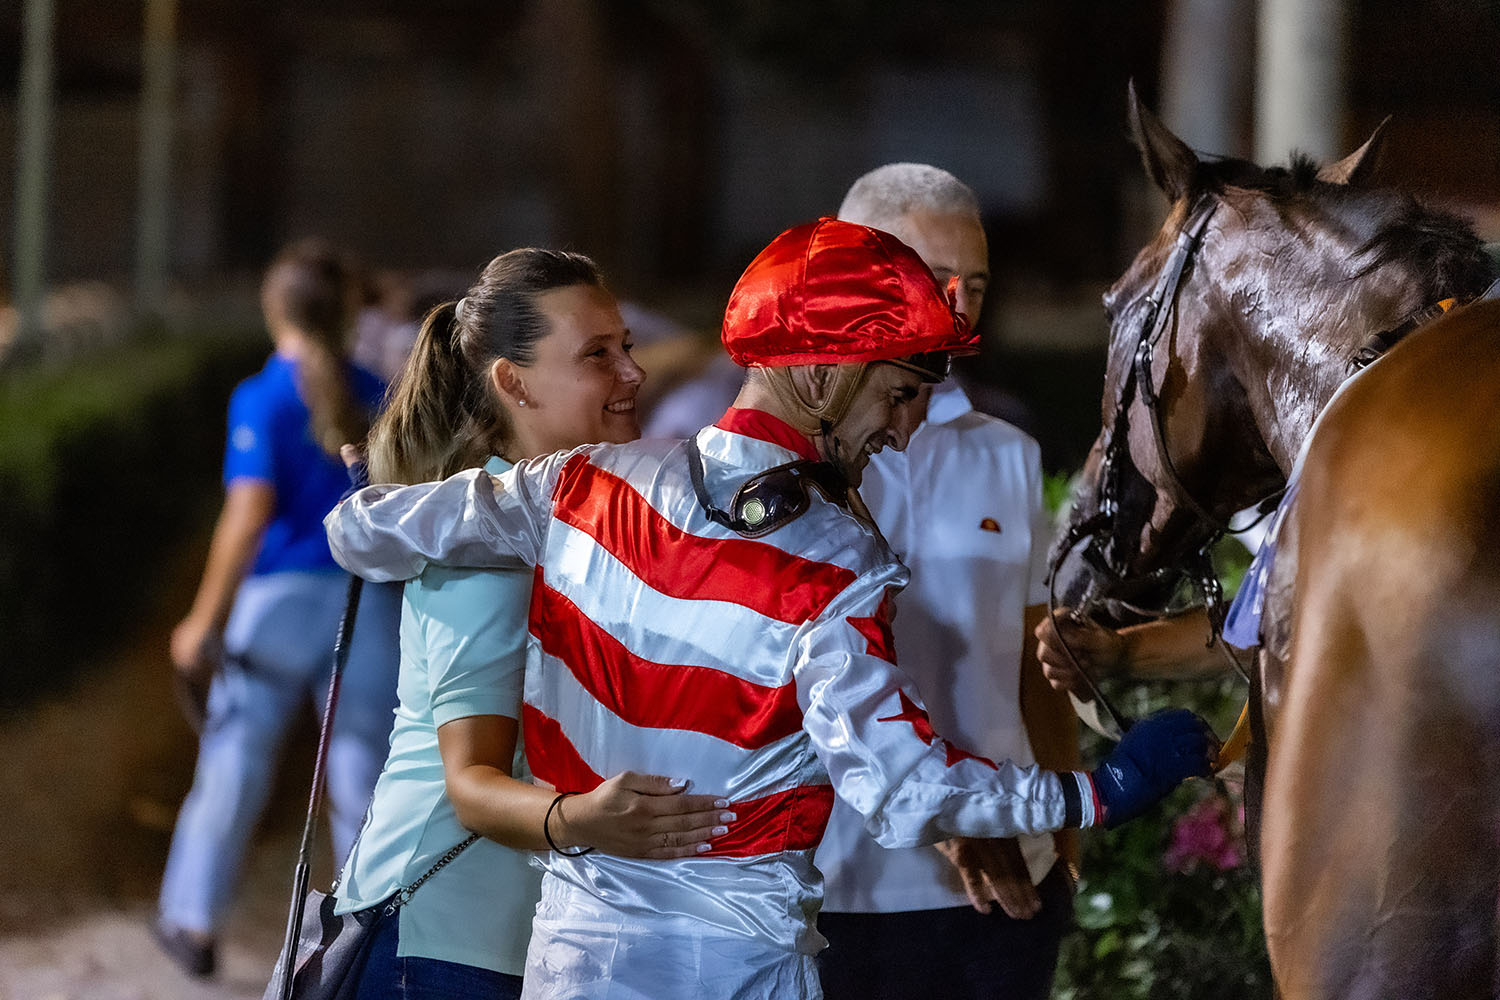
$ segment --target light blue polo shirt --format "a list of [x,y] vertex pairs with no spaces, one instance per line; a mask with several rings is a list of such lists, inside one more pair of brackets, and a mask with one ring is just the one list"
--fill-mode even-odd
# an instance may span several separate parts
[[[447,721],[488,713],[520,719],[532,573],[528,570],[464,570],[433,566],[405,585],[400,636],[401,660],[396,717],[389,756],[376,786],[368,820],[343,873],[337,909],[341,914],[374,905],[424,874],[436,860],[470,834],[459,822],[447,796],[436,730]],[[527,863],[532,855],[481,838],[422,886],[399,912],[399,955],[438,959],[521,976],[542,876]],[[530,779],[519,743],[512,774]],[[504,471],[510,464],[493,457],[484,468],[493,475]]]

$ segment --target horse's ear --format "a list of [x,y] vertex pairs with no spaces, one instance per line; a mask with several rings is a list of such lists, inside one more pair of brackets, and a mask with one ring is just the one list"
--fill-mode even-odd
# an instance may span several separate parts
[[1388,115],[1376,128],[1368,140],[1350,155],[1341,160],[1322,167],[1316,175],[1317,180],[1333,184],[1358,186],[1368,179],[1378,162],[1386,128],[1392,117]]
[[1129,122],[1134,139],[1141,151],[1143,163],[1150,178],[1174,203],[1193,192],[1199,162],[1192,150],[1174,134],[1149,110],[1140,103],[1132,79],[1128,85]]

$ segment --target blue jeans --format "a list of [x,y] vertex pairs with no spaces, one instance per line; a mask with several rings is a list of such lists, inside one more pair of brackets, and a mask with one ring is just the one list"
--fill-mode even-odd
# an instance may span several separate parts
[[398,957],[399,913],[382,919],[377,929],[360,978],[356,1000],[520,1000],[523,978],[463,964],[421,957]]
[[[272,789],[278,752],[286,730],[306,701],[313,700],[320,714],[324,709],[335,635],[345,602],[347,579],[342,573],[288,573],[248,577],[241,586],[225,633],[226,661],[212,682],[192,787],[178,815],[159,899],[160,918],[170,925],[204,933],[216,933],[230,904],[248,842]],[[396,697],[401,586],[366,584],[343,678],[328,755],[327,784],[335,862],[341,865],[357,833],[387,753]]]

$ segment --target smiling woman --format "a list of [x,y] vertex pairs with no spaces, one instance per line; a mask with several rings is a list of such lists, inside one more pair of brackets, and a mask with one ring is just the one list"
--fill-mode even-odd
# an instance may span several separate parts
[[[360,999],[416,995],[516,996],[541,883],[525,852],[550,848],[572,855],[594,849],[627,857],[675,858],[696,854],[733,822],[726,800],[682,794],[686,783],[625,771],[568,800],[533,783],[517,745],[532,588],[531,571],[431,569],[404,585],[398,708],[387,761],[376,787],[366,826],[343,872],[336,909],[345,914],[405,899],[379,926],[358,986]],[[645,373],[630,357],[631,341],[615,300],[586,256],[533,248],[512,251],[493,259],[464,298],[430,312],[369,444],[372,473],[383,482],[415,483],[482,466],[494,475],[521,461],[595,442],[626,443],[640,437],[634,402]]]
[[634,400],[646,373],[629,357],[632,346],[614,297],[601,286],[578,284],[544,292],[536,297],[536,304],[550,332],[535,345],[534,362],[525,366],[501,357],[493,367],[497,389],[514,405],[515,450],[520,455],[539,455],[571,448],[582,442],[624,443],[640,437]]

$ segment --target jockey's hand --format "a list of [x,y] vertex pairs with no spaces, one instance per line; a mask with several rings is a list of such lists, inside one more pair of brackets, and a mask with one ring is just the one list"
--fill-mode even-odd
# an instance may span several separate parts
[[1126,641],[1117,633],[1078,616],[1069,609],[1061,609],[1056,617],[1044,616],[1034,631],[1037,641],[1037,657],[1050,684],[1058,690],[1073,693],[1080,701],[1087,702],[1094,697],[1069,654],[1076,656],[1089,676],[1097,680],[1120,672],[1125,667]]
[[1127,731],[1120,742],[1090,776],[1103,810],[1102,825],[1113,828],[1139,815],[1190,777],[1208,777],[1218,750],[1218,741],[1204,720],[1186,709],[1170,709],[1138,722]]
[[958,872],[972,907],[979,913],[991,913],[993,903],[998,903],[1005,914],[1014,919],[1031,919],[1041,910],[1041,899],[1034,886],[1017,841],[1013,838],[984,839],[959,837],[937,843],[936,847]]

